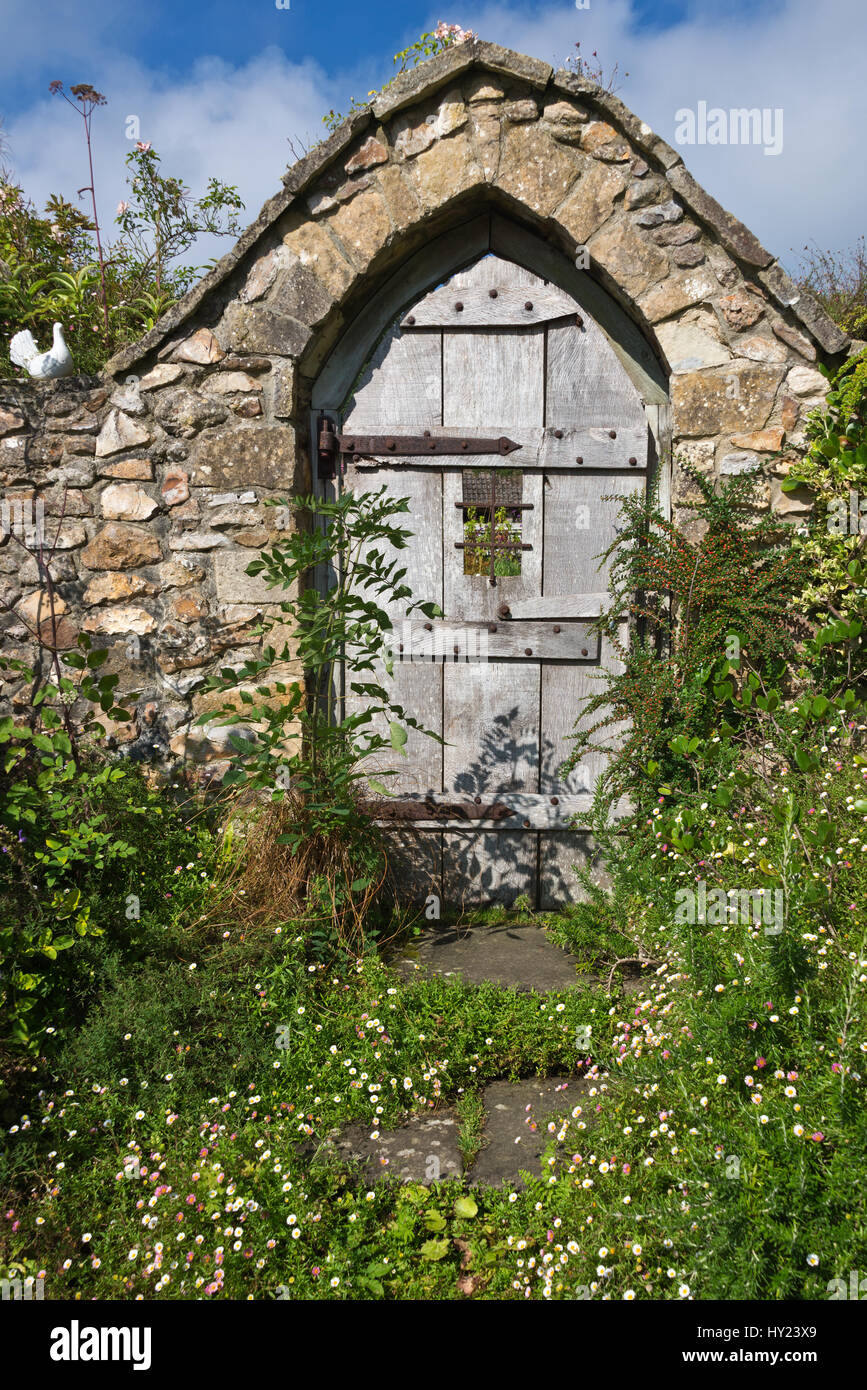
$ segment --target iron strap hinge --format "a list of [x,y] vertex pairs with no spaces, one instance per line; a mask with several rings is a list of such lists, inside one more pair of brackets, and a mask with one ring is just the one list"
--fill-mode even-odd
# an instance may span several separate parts
[[522,447],[503,435],[497,439],[463,436],[434,437],[426,433],[421,436],[370,436],[364,435],[338,436],[339,451],[353,456],[398,454],[413,456],[437,454],[442,455],[467,454],[498,454],[504,456]]
[[319,475],[333,477],[337,456],[350,455],[356,460],[364,456],[481,455],[490,454],[507,455],[523,446],[505,436],[494,438],[467,436],[453,436],[435,437],[429,431],[418,436],[337,434],[330,420],[325,418],[320,421],[318,448],[320,468]]

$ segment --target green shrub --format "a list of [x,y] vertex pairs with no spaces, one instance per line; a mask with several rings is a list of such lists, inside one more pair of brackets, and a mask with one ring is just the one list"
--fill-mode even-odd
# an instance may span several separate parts
[[[813,496],[813,512],[810,523],[798,528],[794,543],[803,560],[807,579],[799,599],[809,616],[829,614],[837,620],[863,619],[867,605],[867,566],[864,561],[864,539],[867,534],[867,351],[846,362],[833,377],[824,409],[813,414],[808,423],[809,451],[793,466],[781,486],[786,492],[805,486]],[[863,671],[865,646],[863,638],[854,646],[854,672]]]
[[[414,597],[398,559],[411,534],[398,524],[409,508],[408,499],[390,497],[385,488],[357,495],[347,489],[333,502],[312,496],[296,499],[296,506],[314,520],[314,529],[294,531],[248,566],[247,572],[290,595],[279,603],[280,617],[264,621],[264,633],[288,626],[294,635],[294,652],[266,645],[261,656],[209,678],[208,687],[229,696],[222,710],[199,717],[199,723],[218,723],[239,730],[229,737],[235,756],[223,784],[265,794],[277,810],[263,820],[267,840],[258,890],[282,869],[288,890],[282,909],[286,915],[307,914],[311,921],[311,941],[319,958],[337,946],[363,951],[365,921],[384,882],[387,860],[364,803],[371,793],[389,794],[383,779],[394,775],[380,760],[406,756],[407,726],[438,739],[395,701],[390,681],[394,665],[392,620],[386,607],[432,618],[441,612],[437,605]],[[337,577],[326,594],[309,585],[309,577],[317,567]],[[274,679],[287,661],[297,659],[305,670],[304,680]],[[347,691],[363,698],[350,713],[340,695],[341,667]]]
[[[759,479],[743,474],[725,481],[717,494],[711,481],[682,464],[703,497],[693,511],[705,529],[700,540],[693,542],[662,512],[657,495],[620,499],[623,524],[604,558],[611,557],[611,609],[598,621],[622,663],[622,671],[602,673],[599,690],[581,708],[566,770],[577,764],[588,748],[602,748],[610,757],[597,792],[607,805],[626,793],[642,803],[652,792],[656,775],[677,779],[683,775],[684,756],[671,757],[671,735],[708,736],[719,717],[711,684],[719,679],[728,653],[736,663],[743,654],[763,679],[777,680],[791,667],[796,655],[796,624],[792,622],[791,599],[800,582],[800,561],[771,517],[754,518],[749,511]],[[623,620],[629,620],[629,640],[621,639]]]
[[215,847],[202,816],[191,828],[186,813],[166,795],[148,786],[140,766],[101,751],[102,715],[120,722],[130,717],[127,708],[114,702],[117,676],[98,673],[108,653],[92,649],[83,635],[78,652],[66,653],[55,685],[18,661],[0,662],[11,679],[23,677],[33,684],[32,702],[17,719],[7,714],[0,721],[0,1048],[50,1053],[98,989],[99,962],[116,947],[135,955],[152,933],[183,910],[185,899],[200,904],[201,883],[190,892],[182,865],[193,853],[197,870],[209,878]]

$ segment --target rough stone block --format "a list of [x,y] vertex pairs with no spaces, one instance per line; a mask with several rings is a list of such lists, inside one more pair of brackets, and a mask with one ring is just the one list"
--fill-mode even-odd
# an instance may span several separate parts
[[746,366],[734,361],[729,367],[677,375],[672,380],[672,397],[675,436],[706,437],[725,432],[764,428],[772,409],[776,391],[784,373],[782,368],[768,365],[752,364]]
[[613,213],[616,201],[628,182],[628,172],[622,168],[588,161],[588,167],[577,179],[566,199],[557,209],[556,219],[575,239],[579,245],[585,245]]
[[192,480],[196,485],[235,489],[257,486],[291,492],[296,490],[295,485],[298,462],[295,431],[290,426],[247,426],[239,425],[200,441],[192,470]]
[[273,604],[277,590],[269,589],[261,576],[250,576],[245,572],[252,558],[249,554],[227,550],[215,556],[214,563],[215,584],[218,601],[222,603],[235,603],[259,605],[267,603]]
[[616,286],[633,298],[637,298],[669,272],[668,257],[651,242],[641,236],[626,219],[618,219],[604,227],[590,242],[590,251],[593,262],[602,266]]
[[156,563],[161,557],[160,545],[155,536],[142,528],[118,522],[110,522],[94,537],[82,552],[81,557],[82,563],[88,568],[96,570],[112,570],[138,568]]

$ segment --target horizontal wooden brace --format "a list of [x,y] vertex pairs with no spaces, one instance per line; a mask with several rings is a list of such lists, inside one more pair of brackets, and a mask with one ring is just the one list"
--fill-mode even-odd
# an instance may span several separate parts
[[603,614],[611,604],[611,597],[607,592],[595,593],[585,593],[510,599],[505,602],[509,614],[503,618],[506,622],[520,620],[555,620],[559,619],[588,620],[597,618]]
[[[484,457],[484,461],[472,466],[488,470],[493,468],[518,469],[616,470],[641,475],[646,472],[648,459],[648,430],[644,420],[626,425],[612,426],[611,430],[592,428],[561,429],[555,425],[549,427],[513,428],[519,447],[507,455],[492,454]],[[422,468],[466,468],[469,460],[461,454],[403,455],[398,452],[361,458],[354,464],[359,469],[386,465]],[[471,428],[462,431],[453,426],[431,426],[431,437],[471,437]],[[383,429],[382,434],[392,434],[397,438],[401,431],[397,428],[392,431]]]
[[567,621],[562,623],[501,621],[486,623],[443,620],[433,620],[424,623],[408,619],[395,625],[392,635],[392,651],[396,661],[428,662],[461,661],[484,663],[491,660],[508,659],[544,661],[594,662],[599,660],[599,638],[587,624]]
[[555,287],[457,288],[447,285],[434,290],[417,304],[401,321],[401,328],[490,328],[530,326],[571,316],[575,322],[582,317],[574,299]]

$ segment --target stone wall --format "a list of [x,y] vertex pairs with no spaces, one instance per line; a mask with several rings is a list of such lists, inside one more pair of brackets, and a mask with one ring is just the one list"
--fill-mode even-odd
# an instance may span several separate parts
[[[287,495],[307,484],[307,458],[294,456],[292,431],[283,430],[275,414],[275,376],[269,358],[225,355],[208,331],[196,333],[165,363],[121,385],[98,378],[72,378],[52,383],[0,382],[0,495],[8,511],[0,548],[0,626],[4,656],[33,658],[35,629],[62,651],[74,646],[81,629],[111,653],[104,669],[118,672],[120,692],[138,691],[135,721],[129,725],[107,721],[112,740],[143,754],[191,755],[195,761],[220,759],[226,733],[215,727],[191,729],[191,722],[221,700],[202,691],[208,673],[255,655],[258,644],[251,631],[263,613],[279,614],[278,593],[243,573],[252,558],[293,523],[290,510],[262,506],[264,495]],[[57,592],[53,627],[36,560],[18,541],[34,548],[38,501],[42,503],[44,544]],[[10,681],[1,692],[15,702],[16,682]]]
[[[7,500],[39,493],[52,519],[66,500],[54,565],[70,637],[77,623],[109,646],[123,686],[143,689],[135,727],[116,733],[139,747],[219,760],[221,734],[212,728],[200,746],[187,721],[214,706],[201,690],[208,672],[250,655],[254,621],[275,595],[243,573],[252,556],[292,516],[262,505],[268,496],[288,497],[309,487],[308,406],[316,375],[348,325],[416,250],[491,207],[538,233],[606,289],[639,327],[669,376],[674,458],[672,503],[686,510],[694,498],[676,460],[686,458],[710,477],[741,472],[779,453],[762,485],[762,503],[789,519],[804,513],[808,500],[780,491],[780,480],[803,441],[804,414],[824,398],[825,382],[816,365],[844,358],[850,342],[744,227],[694,183],[679,155],[613,97],[584,79],[477,41],[456,47],[402,77],[285,174],[283,186],[227,256],[146,335],[107,364],[105,380],[0,384],[0,485]],[[0,548],[5,647],[24,648],[38,599],[36,567],[8,539]],[[130,637],[139,638],[141,657],[129,661]]]

